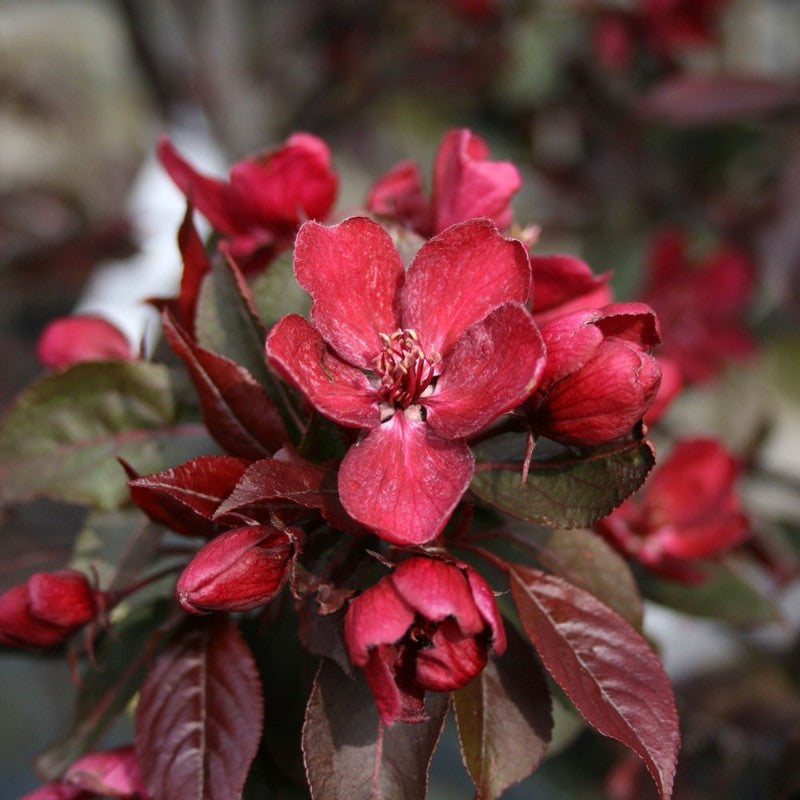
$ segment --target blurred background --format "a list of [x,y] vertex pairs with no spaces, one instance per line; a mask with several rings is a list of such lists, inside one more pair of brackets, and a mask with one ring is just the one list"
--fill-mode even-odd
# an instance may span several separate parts
[[[516,221],[542,227],[537,252],[568,252],[586,259],[597,273],[612,271],[617,299],[634,299],[652,285],[654,241],[666,229],[680,232],[690,262],[701,265],[721,249],[734,248],[749,264],[746,285],[726,307],[726,277],[688,298],[677,284],[660,310],[658,291],[647,298],[679,338],[709,306],[719,307],[740,348],[712,340],[704,374],[685,376],[687,388],[666,419],[669,433],[718,435],[750,465],[742,489],[765,569],[747,577],[754,593],[699,597],[678,616],[663,607],[687,604],[663,594],[648,613],[649,628],[676,683],[685,739],[675,798],[795,798],[800,796],[800,593],[796,590],[800,521],[800,5],[795,0],[266,0],[0,0],[0,412],[42,370],[35,357],[36,338],[50,319],[80,309],[100,310],[137,341],[151,328],[138,301],[176,286],[179,259],[173,245],[184,202],[153,161],[155,138],[166,130],[202,172],[221,175],[233,160],[282,142],[292,131],[309,130],[329,142],[340,177],[339,215],[358,210],[372,181],[400,160],[414,158],[428,177],[437,145],[448,127],[468,127],[488,140],[493,158],[511,160],[521,172],[524,186],[514,200]],[[0,796],[13,798],[37,786],[33,757],[69,725],[71,689],[64,659],[3,653],[0,659]],[[558,751],[531,780],[508,792],[507,798],[648,798],[648,778],[618,747],[567,723],[560,730]],[[64,565],[81,511],[43,501],[5,510],[0,533],[0,590],[38,570]],[[470,792],[451,730],[434,762],[431,798],[466,797]]]

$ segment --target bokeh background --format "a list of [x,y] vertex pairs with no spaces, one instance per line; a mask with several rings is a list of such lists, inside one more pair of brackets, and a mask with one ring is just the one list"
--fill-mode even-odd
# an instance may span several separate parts
[[[682,617],[652,606],[648,625],[676,682],[685,743],[675,798],[797,798],[800,791],[800,594],[797,590],[800,490],[800,3],[793,0],[229,0],[1,0],[0,5],[0,411],[42,370],[35,360],[35,339],[48,320],[79,308],[100,310],[136,339],[153,330],[138,301],[176,285],[178,257],[172,246],[182,200],[152,161],[155,137],[166,129],[202,170],[219,174],[236,158],[279,143],[294,130],[311,130],[329,142],[341,180],[339,211],[357,210],[371,181],[402,158],[416,158],[427,176],[441,135],[452,126],[469,127],[489,141],[494,158],[513,160],[524,179],[514,203],[517,222],[541,226],[540,251],[580,255],[598,272],[611,271],[618,298],[633,298],[645,283],[652,238],[667,226],[682,229],[692,251],[702,255],[724,245],[739,248],[753,264],[753,285],[735,320],[755,343],[746,359],[723,357],[711,377],[688,390],[666,420],[671,431],[717,435],[754,465],[742,490],[769,570],[749,577],[760,592],[748,600],[716,596]],[[33,758],[69,724],[73,692],[64,658],[1,652],[0,657],[0,797],[14,798],[37,786]],[[507,794],[509,798],[647,798],[649,783],[615,745],[564,724],[558,751],[531,780]],[[0,533],[0,590],[36,570],[64,565],[81,510],[43,501],[3,511]],[[435,800],[470,796],[451,730],[435,760],[430,796]],[[780,614],[780,621],[743,628],[743,616],[725,613],[734,600],[746,603],[756,624]]]

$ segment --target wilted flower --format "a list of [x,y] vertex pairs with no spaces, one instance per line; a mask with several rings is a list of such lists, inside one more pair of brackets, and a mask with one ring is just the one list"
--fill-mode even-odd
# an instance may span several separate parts
[[511,198],[520,188],[521,180],[515,167],[509,162],[489,161],[489,150],[484,140],[467,129],[452,129],[446,133],[437,152],[434,166],[432,194],[430,201],[425,197],[419,168],[414,162],[406,161],[397,165],[372,185],[367,200],[367,207],[372,212],[409,226],[423,236],[428,237],[440,232],[451,225],[472,218],[485,217],[493,220],[499,228],[507,228],[511,222]]
[[657,361],[647,351],[660,342],[657,320],[652,309],[641,303],[610,304],[601,309],[577,311],[557,318],[544,325],[542,332],[547,351],[547,362],[538,389],[526,404],[530,422],[536,433],[564,443],[578,445],[596,445],[609,442],[629,433],[643,416],[656,394],[660,380],[660,370]]
[[332,208],[338,188],[338,178],[331,165],[330,151],[322,140],[308,133],[295,133],[279,148],[245,158],[232,166],[228,182],[202,175],[183,159],[166,136],[161,137],[158,144],[159,158],[167,172],[192,205],[199,210],[229,243],[231,256],[244,268],[256,268],[268,262],[271,257],[289,245],[298,225],[308,219],[324,219]]
[[375,700],[382,721],[388,726],[397,721],[412,722],[424,720],[423,702],[425,691],[450,691],[463,687],[486,666],[489,646],[497,654],[502,654],[506,645],[505,631],[491,589],[482,577],[470,567],[429,558],[413,557],[401,563],[394,572],[367,589],[351,602],[345,617],[345,638],[353,663],[362,668]]
[[341,500],[348,513],[389,541],[403,545],[424,543],[438,535],[470,482],[474,461],[466,439],[524,400],[535,386],[543,366],[543,347],[537,327],[523,305],[531,288],[528,256],[519,242],[504,239],[489,220],[473,220],[451,227],[423,245],[406,272],[388,234],[374,221],[356,216],[330,228],[308,222],[298,233],[295,254],[295,276],[312,297],[311,324],[297,315],[286,316],[274,326],[267,340],[268,359],[324,414],[338,423],[368,431],[342,459],[338,481]]
[[266,604],[280,592],[287,578],[295,548],[295,538],[290,532],[267,526],[249,526],[227,531],[214,538],[201,548],[181,574],[177,582],[175,593],[183,608],[193,613],[202,613],[216,611],[245,611]]
[[91,315],[73,315],[59,318],[49,323],[40,336],[36,348],[37,356],[40,362],[48,368],[59,369],[79,362],[110,359],[131,360],[137,359],[137,353],[125,335],[117,328],[103,318]]
[[97,593],[93,590],[84,574],[74,570],[35,573],[25,583],[14,586],[0,596],[0,643],[21,647],[49,647],[59,644],[79,628],[94,619],[99,610]]
[[597,530],[619,549],[657,572],[672,578],[689,582],[701,580],[704,574],[692,565],[693,561],[717,555],[742,541],[748,533],[749,525],[734,487],[741,465],[716,439],[697,438],[680,441],[638,495],[627,501],[597,525]]

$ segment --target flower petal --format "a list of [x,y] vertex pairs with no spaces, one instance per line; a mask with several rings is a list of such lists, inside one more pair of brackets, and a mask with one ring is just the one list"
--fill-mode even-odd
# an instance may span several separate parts
[[444,438],[465,438],[478,431],[498,416],[522,403],[534,389],[543,372],[545,361],[544,342],[529,312],[521,304],[509,303],[497,308],[481,321],[469,327],[458,340],[446,358],[434,394],[422,400],[428,411],[427,421],[433,430]]
[[416,679],[420,686],[433,691],[451,691],[461,688],[474,678],[487,664],[487,641],[479,641],[475,636],[465,635],[453,620],[445,620],[437,629],[432,639],[431,645],[418,651],[416,661]]
[[409,419],[403,412],[398,412],[389,421],[373,429],[345,455],[340,467],[339,486],[341,501],[348,513],[360,522],[375,529],[379,536],[388,541],[402,546],[422,544],[436,538],[469,485],[474,464],[471,452],[463,440],[449,441],[435,435],[425,423]]
[[372,361],[382,348],[378,333],[391,333],[398,328],[398,316],[395,310],[397,292],[403,280],[404,267],[389,235],[380,225],[365,217],[354,217],[329,228],[310,221],[303,225],[298,233],[295,248],[295,271],[298,282],[307,290],[313,299],[311,318],[322,337],[342,358],[359,367],[372,368]]
[[380,423],[380,414],[375,393],[364,373],[339,358],[329,350],[322,338],[312,325],[298,315],[291,314],[284,317],[272,328],[266,342],[266,354],[271,364],[294,385],[302,391],[313,405],[321,412],[338,423],[354,427],[372,427]]
[[101,317],[87,314],[61,317],[49,323],[40,336],[37,345],[37,357],[42,364],[53,369],[58,369],[86,361],[114,359],[123,360],[135,360],[137,353],[125,335],[116,327]]
[[510,301],[525,302],[530,291],[531,273],[527,252],[519,241],[504,238],[489,219],[473,219],[449,228],[424,244],[410,265],[400,296],[403,327],[417,332],[426,351],[434,349],[443,355],[468,327],[482,319],[497,306]]
[[367,199],[367,208],[373,213],[407,225],[414,230],[427,234],[429,226],[430,205],[423,192],[421,178],[418,166],[414,162],[406,161],[395,166],[375,182],[370,189]]

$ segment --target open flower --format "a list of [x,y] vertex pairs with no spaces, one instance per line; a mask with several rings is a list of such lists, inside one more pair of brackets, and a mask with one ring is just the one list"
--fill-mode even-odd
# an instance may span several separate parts
[[697,438],[680,441],[637,496],[629,500],[597,524],[597,530],[619,549],[660,574],[686,582],[702,580],[703,574],[692,562],[717,555],[742,541],[748,533],[749,522],[741,507],[734,485],[742,465],[715,439]]
[[419,167],[412,161],[401,162],[374,183],[368,194],[367,207],[372,212],[409,226],[422,236],[428,237],[440,232],[451,225],[471,218],[484,217],[491,219],[502,229],[511,224],[511,198],[521,187],[521,180],[517,170],[510,162],[489,161],[489,148],[482,138],[467,129],[452,129],[446,133],[437,152],[434,166],[432,196],[429,202],[423,190]]
[[322,140],[308,133],[295,133],[279,148],[246,158],[233,165],[228,182],[202,175],[183,159],[165,135],[158,141],[158,154],[162,164],[172,179],[193,206],[199,210],[229,243],[231,256],[245,268],[256,268],[267,263],[272,256],[289,245],[298,225],[308,219],[324,219],[332,208],[338,188],[338,178],[331,166],[330,150]]
[[345,638],[352,662],[363,669],[383,722],[388,725],[397,721],[414,722],[424,719],[423,704],[425,691],[452,691],[465,685],[485,668],[490,644],[494,653],[502,654],[506,645],[505,631],[490,587],[478,573],[466,565],[457,565],[431,558],[413,557],[400,564],[394,572],[367,589],[350,603],[345,618]]
[[526,406],[533,430],[546,437],[572,445],[599,445],[630,433],[655,398],[661,379],[659,364],[647,351],[660,342],[657,320],[652,309],[642,303],[618,303],[598,309],[578,311],[558,317],[543,326],[542,331],[548,354],[547,363],[538,389]]
[[366,434],[344,455],[337,480],[342,503],[349,514],[390,542],[404,545],[423,544],[438,535],[470,482],[474,464],[466,439],[524,400],[534,388],[544,365],[544,350],[538,330],[524,304],[530,289],[530,266],[521,243],[503,238],[489,220],[473,220],[451,227],[423,245],[406,272],[391,239],[378,223],[356,216],[330,228],[307,222],[298,233],[295,251],[295,276],[312,296],[311,324],[298,315],[287,315],[271,329],[266,348],[269,361],[307,396],[316,409],[340,424],[366,430]]

